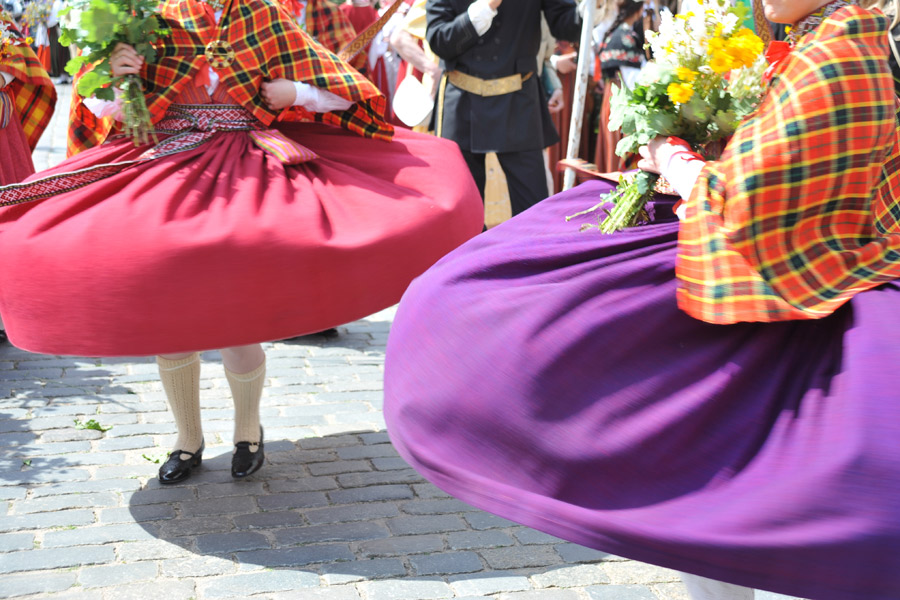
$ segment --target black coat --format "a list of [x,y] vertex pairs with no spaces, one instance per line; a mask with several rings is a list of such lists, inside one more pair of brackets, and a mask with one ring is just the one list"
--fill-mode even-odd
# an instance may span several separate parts
[[514,152],[542,149],[557,142],[559,138],[553,126],[547,106],[547,100],[537,75],[537,56],[541,39],[540,15],[543,10],[552,34],[558,39],[575,41],[580,37],[581,23],[573,0],[503,0],[489,30],[479,38],[467,14],[467,8],[473,0],[427,0],[427,37],[431,48],[441,59],[445,71],[457,70],[485,79],[492,79],[511,75],[533,73],[519,91],[492,97],[483,97],[465,92],[448,83],[445,92],[441,136],[457,142],[463,150],[475,152]]

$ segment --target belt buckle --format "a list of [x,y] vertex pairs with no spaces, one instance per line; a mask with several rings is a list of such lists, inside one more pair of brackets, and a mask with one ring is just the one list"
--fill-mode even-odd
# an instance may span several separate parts
[[484,80],[482,88],[482,96],[493,96],[499,94],[499,80]]

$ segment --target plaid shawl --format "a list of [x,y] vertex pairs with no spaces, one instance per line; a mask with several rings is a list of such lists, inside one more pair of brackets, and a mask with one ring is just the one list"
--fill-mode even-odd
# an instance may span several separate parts
[[[215,38],[226,40],[235,50],[236,58],[229,67],[217,69],[220,80],[231,96],[266,126],[277,120],[314,120],[340,126],[363,136],[390,140],[394,130],[384,119],[386,101],[374,84],[301,31],[290,17],[274,0],[232,0],[226,3],[217,35],[215,24],[209,23],[203,8],[198,0],[168,0],[161,5],[161,16],[173,32],[157,49],[159,56],[155,63],[145,65],[142,76],[147,83],[146,99],[154,122],[158,121],[181,91],[207,63],[204,54],[206,43]],[[324,113],[312,113],[298,107],[287,109],[280,114],[268,108],[258,93],[263,80],[281,78],[310,84],[356,103],[347,110]],[[82,130],[89,120],[86,108],[82,105],[76,108],[76,116],[82,119],[70,133],[70,150],[96,134]]]
[[790,55],[783,60],[759,109],[739,127],[719,161],[707,163],[687,204],[686,219],[681,223],[676,270],[679,281],[678,304],[689,314],[708,323],[725,323],[821,318],[833,312],[855,294],[900,277],[900,151],[892,81],[887,59],[886,18],[855,6],[845,6],[834,13],[813,32],[802,37]]
[[[23,40],[22,45],[10,46],[0,61],[0,68],[16,78],[5,88],[13,98],[16,112],[19,117],[30,147],[33,151],[50,120],[55,107],[57,96],[55,88],[34,52]],[[0,11],[0,20],[10,24],[9,30],[21,38],[21,34],[12,19]]]

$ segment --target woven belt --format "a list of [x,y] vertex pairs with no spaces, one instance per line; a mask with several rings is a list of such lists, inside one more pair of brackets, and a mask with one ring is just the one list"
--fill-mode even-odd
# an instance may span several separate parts
[[518,73],[513,75],[494,79],[484,79],[458,71],[450,71],[448,74],[448,81],[456,87],[470,93],[482,96],[494,96],[503,95],[517,91],[521,89],[524,81],[527,81],[532,75],[532,71],[524,75]]

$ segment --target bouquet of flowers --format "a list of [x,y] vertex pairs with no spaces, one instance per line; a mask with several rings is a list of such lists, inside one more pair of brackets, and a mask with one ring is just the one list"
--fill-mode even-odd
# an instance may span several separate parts
[[74,11],[73,27],[63,27],[59,42],[64,45],[75,44],[81,51],[80,56],[72,58],[66,66],[66,71],[73,76],[84,71],[77,83],[77,92],[84,97],[94,96],[99,99],[114,100],[116,96],[113,89],[118,88],[122,94],[122,120],[125,134],[130,135],[136,145],[147,143],[152,126],[140,79],[137,75],[114,77],[111,72],[110,59],[112,52],[118,43],[129,44],[148,61],[156,59],[156,53],[153,44],[170,33],[156,13],[157,0],[76,0],[61,12],[62,17]]
[[25,7],[22,17],[22,22],[27,25],[30,31],[36,30],[41,25],[46,26],[51,14],[52,6],[52,0],[31,0]]
[[[621,129],[624,136],[616,146],[616,155],[623,156],[633,153],[659,135],[679,137],[705,158],[712,159],[743,118],[756,108],[764,91],[762,76],[767,65],[762,40],[750,30],[741,26],[748,10],[742,5],[733,7],[725,0],[702,0],[697,11],[674,15],[667,12],[662,15],[659,31],[647,33],[654,59],[644,67],[633,89],[615,87],[611,98],[609,130]],[[638,220],[657,183],[659,175],[640,170],[634,177],[621,177],[616,189],[595,206],[578,214],[586,214],[611,201],[615,204],[598,226],[602,232],[609,233],[634,225]]]
[[7,53],[10,46],[16,45],[18,39],[14,32],[10,28],[10,24],[1,20],[0,21],[0,59],[2,59]]

